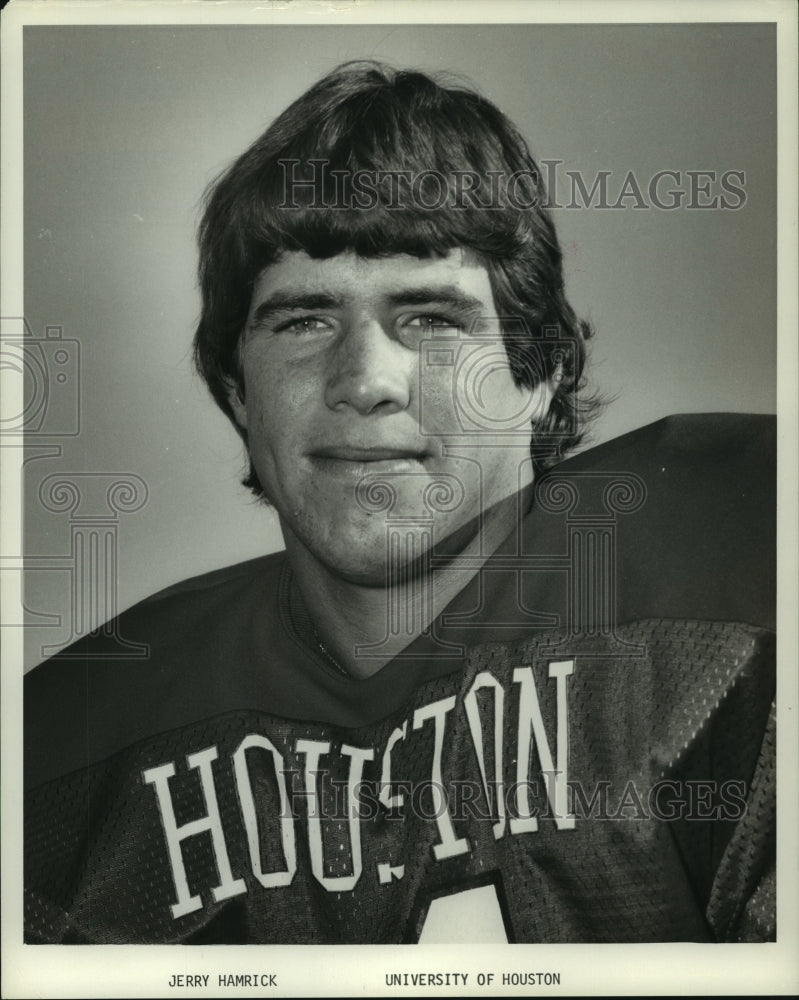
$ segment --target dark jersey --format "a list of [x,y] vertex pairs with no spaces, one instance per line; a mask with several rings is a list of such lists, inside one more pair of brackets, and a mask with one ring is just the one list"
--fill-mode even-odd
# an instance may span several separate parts
[[[509,941],[748,941],[774,938],[774,438],[771,418],[710,415],[666,419],[564,462],[541,480],[507,540],[424,634],[366,681],[343,676],[320,650],[283,553],[188,580],[147,600],[27,675],[25,698],[26,791],[26,932],[29,942],[343,943],[416,941],[435,897],[493,884]],[[399,610],[386,615],[386,637],[405,626]],[[453,562],[432,554],[429,573],[447,573]],[[387,518],[387,532],[405,530]]]

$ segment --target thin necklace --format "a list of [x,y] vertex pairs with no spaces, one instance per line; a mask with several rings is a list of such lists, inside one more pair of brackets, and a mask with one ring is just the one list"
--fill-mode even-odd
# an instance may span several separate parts
[[307,642],[307,633],[306,628],[310,629],[316,647],[322,654],[324,658],[338,673],[347,678],[351,678],[350,673],[342,667],[338,661],[329,651],[321,639],[289,567],[287,562],[284,568],[284,575],[281,579],[286,581],[289,608],[293,605],[300,617],[300,622],[292,615],[295,630],[298,630]]
[[313,632],[316,643],[319,649],[330,664],[332,664],[340,674],[346,677],[350,677],[350,674],[345,670],[334,656],[330,652],[321,640],[315,627],[312,625]]

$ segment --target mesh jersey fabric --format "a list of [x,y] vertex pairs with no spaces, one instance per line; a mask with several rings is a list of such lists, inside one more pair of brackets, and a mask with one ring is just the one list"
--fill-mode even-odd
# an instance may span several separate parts
[[[426,634],[365,682],[339,676],[304,636],[309,623],[282,555],[254,561],[171,587],[32,672],[26,680],[26,940],[31,942],[346,943],[416,941],[433,898],[493,883],[510,941],[749,941],[774,939],[774,421],[732,414],[664,420],[564,463],[540,483],[535,502],[497,553]],[[144,659],[124,655],[130,640],[150,647]]]

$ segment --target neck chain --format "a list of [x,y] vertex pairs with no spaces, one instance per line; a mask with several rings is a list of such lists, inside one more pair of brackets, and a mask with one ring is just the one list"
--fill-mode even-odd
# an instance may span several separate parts
[[312,626],[314,638],[317,646],[324,656],[327,661],[342,675],[346,677],[350,677],[348,671],[344,669],[334,656],[330,652],[321,640],[315,627]]
[[[311,647],[315,647],[325,660],[342,676],[351,678],[350,674],[337,660],[323,643],[312,618],[297,586],[287,561],[284,567],[283,575],[280,580],[286,587],[285,593],[290,615],[295,632]],[[312,637],[312,642],[307,641]]]

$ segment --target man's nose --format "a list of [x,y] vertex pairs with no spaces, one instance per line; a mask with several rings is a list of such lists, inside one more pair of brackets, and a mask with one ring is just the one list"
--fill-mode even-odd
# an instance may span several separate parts
[[391,337],[376,318],[353,323],[340,342],[332,359],[325,391],[325,400],[328,407],[337,411],[349,406],[362,415],[377,413],[389,414],[403,410],[409,405],[411,394],[411,383],[409,367],[414,362],[409,356],[410,352],[397,340]]

